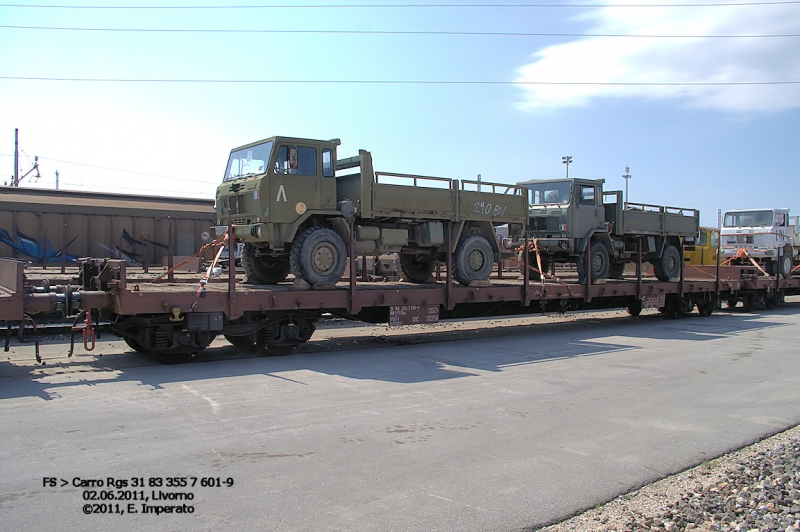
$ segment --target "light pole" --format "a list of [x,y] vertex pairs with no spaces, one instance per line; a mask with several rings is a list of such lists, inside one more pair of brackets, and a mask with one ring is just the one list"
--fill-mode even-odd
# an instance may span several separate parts
[[621,175],[626,181],[625,194],[624,203],[628,203],[628,184],[629,180],[632,176],[630,173],[629,166],[626,165],[625,170],[625,174]]
[[562,161],[566,166],[566,177],[568,178],[569,176],[568,171],[569,165],[572,161],[572,156],[564,156],[562,157]]

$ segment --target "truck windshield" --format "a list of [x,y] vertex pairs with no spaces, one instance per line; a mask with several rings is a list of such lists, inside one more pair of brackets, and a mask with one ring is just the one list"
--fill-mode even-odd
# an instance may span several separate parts
[[268,141],[261,144],[232,152],[229,159],[223,182],[235,179],[240,177],[265,173],[267,168],[273,146],[273,141]]
[[773,225],[774,213],[770,210],[761,210],[757,211],[751,211],[729,212],[725,214],[723,227],[770,227]]
[[529,191],[529,203],[532,205],[537,205],[569,203],[571,195],[571,182],[565,181],[559,182],[527,183],[525,185]]

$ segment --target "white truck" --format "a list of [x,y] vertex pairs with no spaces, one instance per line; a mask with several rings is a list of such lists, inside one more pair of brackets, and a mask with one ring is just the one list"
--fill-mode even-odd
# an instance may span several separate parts
[[721,230],[721,259],[732,264],[750,264],[750,259],[754,260],[770,275],[780,275],[785,278],[791,277],[795,264],[800,263],[800,236],[797,231],[800,226],[800,216],[790,217],[789,209],[774,208],[776,209],[758,209],[732,210],[725,213]]

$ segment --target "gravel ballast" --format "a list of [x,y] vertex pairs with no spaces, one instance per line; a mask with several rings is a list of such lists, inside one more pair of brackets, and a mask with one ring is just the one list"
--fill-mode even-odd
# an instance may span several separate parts
[[693,531],[800,532],[800,425],[739,450],[618,497],[608,503],[556,524],[535,530],[543,532],[576,532],[613,531],[618,532]]

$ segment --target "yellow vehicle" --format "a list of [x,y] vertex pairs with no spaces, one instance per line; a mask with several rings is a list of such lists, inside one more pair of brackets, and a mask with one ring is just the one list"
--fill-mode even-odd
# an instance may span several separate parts
[[716,265],[718,260],[719,229],[708,227],[700,227],[699,234],[699,238],[693,243],[686,243],[684,246],[684,261],[689,264],[696,265]]

